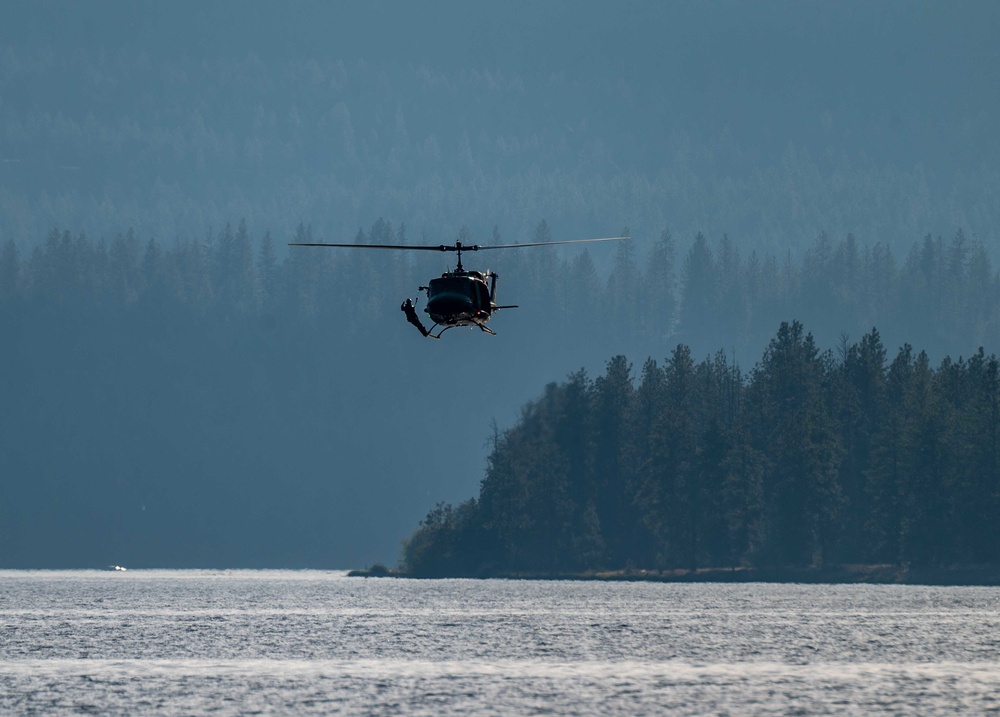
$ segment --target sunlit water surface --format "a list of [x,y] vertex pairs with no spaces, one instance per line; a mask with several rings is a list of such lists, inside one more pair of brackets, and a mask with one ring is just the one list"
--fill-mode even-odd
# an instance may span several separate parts
[[361,579],[330,572],[236,571],[0,572],[0,714],[34,715],[347,714],[393,715],[546,714],[808,715],[847,714],[951,715],[1000,713],[1000,589],[896,586],[835,586]]

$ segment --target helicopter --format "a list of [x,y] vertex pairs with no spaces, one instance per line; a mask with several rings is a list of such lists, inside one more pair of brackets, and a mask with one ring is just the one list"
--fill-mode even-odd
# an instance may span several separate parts
[[473,252],[482,250],[505,249],[628,240],[628,236],[603,238],[493,245],[466,245],[459,241],[452,245],[393,245],[371,244],[305,243],[290,243],[289,246],[310,247],[359,248],[390,250],[457,252],[457,268],[428,281],[427,285],[417,289],[426,293],[427,301],[424,312],[434,322],[429,330],[425,327],[417,313],[415,302],[407,297],[400,307],[409,323],[413,325],[427,338],[440,339],[445,331],[459,326],[478,327],[483,333],[497,335],[487,324],[494,313],[502,309],[518,308],[517,305],[497,305],[496,300],[498,273],[488,270],[481,271],[464,269],[462,262],[462,252]]

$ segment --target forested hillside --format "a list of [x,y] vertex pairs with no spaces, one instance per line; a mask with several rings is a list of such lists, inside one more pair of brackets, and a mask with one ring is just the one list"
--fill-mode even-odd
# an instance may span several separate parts
[[[890,356],[907,341],[930,360],[1000,352],[1000,133],[1000,5],[990,0],[865,2],[516,0],[495,4],[450,0],[355,2],[10,0],[0,4],[0,430],[0,566],[65,567],[117,564],[154,566],[341,567],[391,560],[429,505],[460,502],[476,492],[491,437],[506,436],[539,388],[581,369],[595,376],[613,354],[664,361],[682,343],[696,363],[722,349],[729,365],[748,365],[765,351],[781,322],[802,321],[820,346],[845,351],[876,326]],[[630,233],[628,242],[482,253],[467,265],[498,272],[501,310],[491,324],[499,336],[450,330],[440,342],[425,341],[405,320],[399,304],[450,266],[448,255],[287,248],[292,241],[393,243],[511,243],[615,236]]]
[[[501,304],[513,297],[531,311],[499,313],[499,323],[515,322],[536,339],[568,346],[567,354],[588,362],[592,349],[614,346],[652,356],[665,355],[679,339],[701,355],[721,349],[741,355],[758,355],[781,320],[798,316],[828,345],[880,326],[890,345],[911,341],[939,359],[960,347],[1000,350],[1000,277],[984,244],[959,230],[950,237],[918,236],[901,256],[883,244],[863,245],[852,234],[835,240],[822,231],[810,242],[802,258],[739,249],[726,234],[711,240],[701,233],[678,240],[668,229],[652,235],[636,235],[618,247],[575,252],[543,249],[513,250],[487,257],[500,273]],[[185,311],[211,323],[241,317],[281,325],[338,320],[335,327],[326,324],[342,341],[379,332],[396,320],[399,301],[449,265],[448,258],[393,253],[301,248],[288,252],[286,242],[316,241],[311,228],[300,224],[296,232],[276,239],[267,228],[255,235],[244,221],[198,238],[166,242],[126,232],[109,241],[55,229],[26,256],[12,239],[0,244],[0,295],[8,312],[18,314],[42,305],[96,311]],[[353,236],[355,243],[400,244],[427,242],[406,229],[381,219]],[[514,243],[495,226],[490,236],[475,236],[465,225],[449,236],[469,243]],[[538,242],[567,239],[542,219],[526,240]]]
[[[780,321],[799,316],[829,346],[847,347],[879,325],[887,346],[899,346],[907,334],[937,362],[960,346],[964,356],[997,351],[1000,280],[982,244],[963,235],[917,239],[904,257],[848,238],[818,237],[802,261],[740,252],[724,237],[711,241],[701,235],[675,240],[669,232],[592,250],[609,269],[598,269],[591,252],[538,248],[492,253],[502,301],[521,305],[494,318],[497,337],[452,330],[439,342],[428,342],[406,323],[398,304],[447,266],[447,257],[346,250],[298,249],[278,259],[277,245],[311,237],[308,226],[280,239],[241,222],[199,239],[167,243],[125,232],[108,241],[54,229],[27,255],[10,239],[0,245],[0,391],[6,409],[0,413],[0,560],[5,566],[82,566],[111,563],[169,566],[342,566],[395,558],[400,540],[436,500],[458,503],[479,481],[492,424],[502,435],[539,386],[567,375],[566,365],[597,370],[612,347],[662,361],[680,341],[690,347],[695,362],[721,348],[742,361],[763,351]],[[415,243],[405,227],[380,220],[355,236],[362,243]],[[473,242],[509,241],[500,231],[477,238],[461,227],[455,234]],[[543,220],[530,239],[563,239]]]
[[227,2],[140,2],[84,4],[62,0],[10,1],[0,6],[0,240],[13,239],[26,252],[55,225],[111,241],[125,226],[168,243],[202,236],[242,217],[252,226],[289,232],[302,221],[326,241],[343,241],[381,216],[405,220],[412,233],[441,241],[464,222],[480,237],[499,224],[510,239],[526,240],[541,216],[570,237],[601,235],[627,224],[636,234],[654,235],[668,225],[680,236],[728,234],[740,250],[800,257],[820,230],[905,252],[915,237],[964,229],[998,258],[1000,206],[997,201],[1000,58],[995,40],[1000,14],[994,2],[965,2],[960,13],[944,2],[815,3],[523,2],[496,7],[439,0],[427,3]]
[[663,365],[647,360],[635,385],[632,365],[622,355],[609,360],[605,373],[592,381],[582,370],[560,384],[549,384],[542,395],[527,405],[517,426],[496,433],[479,496],[455,506],[441,503],[430,511],[404,549],[403,569],[413,575],[569,574],[606,569],[661,569],[740,566],[818,566],[827,563],[903,563],[929,567],[1000,562],[1000,541],[995,528],[1000,515],[1000,360],[981,351],[964,360],[945,359],[934,369],[926,354],[905,345],[891,358],[876,330],[834,352],[822,352],[800,322],[783,323],[748,376],[722,354],[699,362],[680,344]]

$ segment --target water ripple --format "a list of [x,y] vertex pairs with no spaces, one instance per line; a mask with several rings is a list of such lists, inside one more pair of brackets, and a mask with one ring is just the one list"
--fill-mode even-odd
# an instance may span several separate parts
[[428,714],[762,714],[984,714],[1000,712],[999,589],[901,586],[699,585],[574,582],[360,580],[325,572],[249,571],[9,572],[0,573],[0,714]]

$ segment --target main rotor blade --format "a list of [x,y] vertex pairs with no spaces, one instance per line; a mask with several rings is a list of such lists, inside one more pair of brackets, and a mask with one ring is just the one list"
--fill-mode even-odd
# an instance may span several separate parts
[[[353,248],[380,249],[407,250],[446,251],[456,251],[455,245],[391,245],[369,244],[349,244],[327,243],[289,243],[289,246],[328,247]],[[469,247],[462,247],[463,251]]]
[[397,245],[363,244],[317,243],[289,243],[289,246],[355,248],[378,249],[438,251],[444,252],[451,251],[474,251],[492,249],[500,249],[587,243],[626,240],[631,238],[627,236],[616,237],[585,239],[494,245],[463,245],[460,241],[453,245]]
[[558,241],[509,244],[497,245],[476,245],[472,247],[463,247],[463,250],[476,250],[499,249],[541,246],[601,242],[625,240],[630,240],[629,236],[622,236],[618,237],[597,238],[589,239],[566,240]]

